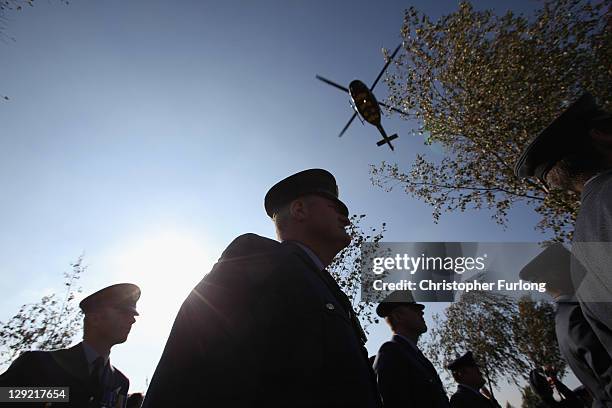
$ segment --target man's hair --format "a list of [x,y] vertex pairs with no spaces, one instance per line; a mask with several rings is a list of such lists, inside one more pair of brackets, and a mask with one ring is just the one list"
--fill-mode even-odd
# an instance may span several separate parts
[[546,182],[552,187],[567,190],[575,190],[575,186],[586,183],[585,182],[590,178],[602,170],[601,163],[597,158],[600,154],[594,149],[588,149],[582,148],[577,152],[563,158],[553,166],[546,176]]
[[290,202],[282,207],[274,214],[272,219],[275,224],[277,232],[277,236],[282,230],[283,232],[286,228],[286,227],[290,220],[291,215],[290,212]]
[[99,314],[100,310],[96,309],[92,311],[87,312],[89,313],[84,314],[83,323],[83,335],[84,337],[86,333],[91,331],[94,323],[93,324],[94,315]]
[[89,332],[91,325],[91,317],[89,314],[85,314],[83,320],[83,336],[84,336]]

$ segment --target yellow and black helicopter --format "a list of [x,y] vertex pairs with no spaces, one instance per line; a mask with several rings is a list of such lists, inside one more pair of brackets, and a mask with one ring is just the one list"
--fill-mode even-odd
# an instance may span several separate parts
[[387,143],[393,152],[394,148],[391,141],[399,137],[396,133],[388,137],[381,123],[381,112],[380,105],[405,115],[405,112],[377,101],[372,91],[401,47],[401,43],[391,55],[370,88],[368,88],[361,80],[353,80],[347,88],[316,74],[316,78],[349,94],[351,98],[351,105],[355,111],[339,135],[340,138],[345,132],[358,114],[366,121],[376,127],[384,138],[376,143],[379,147]]

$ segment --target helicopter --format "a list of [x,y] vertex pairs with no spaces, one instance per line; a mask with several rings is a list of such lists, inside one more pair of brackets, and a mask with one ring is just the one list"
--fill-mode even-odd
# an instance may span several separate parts
[[380,106],[382,106],[405,115],[405,112],[377,101],[372,91],[401,47],[400,43],[389,58],[369,89],[362,81],[356,79],[351,82],[347,88],[336,83],[317,74],[316,78],[336,88],[348,93],[351,98],[351,105],[355,111],[347,123],[338,136],[342,137],[350,125],[358,114],[367,122],[375,126],[382,135],[383,139],[377,142],[377,146],[388,144],[391,150],[394,151],[394,147],[390,142],[399,136],[396,134],[388,136],[381,123],[381,111]]

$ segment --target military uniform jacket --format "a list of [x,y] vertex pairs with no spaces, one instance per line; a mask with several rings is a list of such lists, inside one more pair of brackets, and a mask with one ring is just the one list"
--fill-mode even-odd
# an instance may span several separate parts
[[441,381],[434,367],[428,359],[405,339],[395,334],[390,341],[385,343],[381,346],[374,363],[374,370],[376,374],[379,388],[385,408],[449,408],[449,402]]
[[374,376],[368,362],[366,352],[348,300],[325,271],[319,271],[309,257],[298,245],[288,242],[281,243],[252,234],[245,234],[234,240],[211,271],[192,291],[179,310],[161,358],[150,383],[143,406],[148,408],[185,407],[357,407],[380,407]]
[[[588,322],[602,345],[612,359],[612,169],[600,174],[591,180],[585,185],[581,195],[581,205],[576,222],[572,251],[583,265],[572,263],[572,276],[577,289],[576,293],[584,316]],[[582,274],[581,266],[585,267]]]
[[451,396],[450,403],[451,408],[498,408],[499,406],[496,401],[489,399],[480,393],[470,389],[459,383],[456,393]]
[[576,376],[589,391],[593,397],[593,408],[612,407],[612,360],[582,314],[580,306],[577,302],[558,302],[555,320],[555,328],[560,350]]
[[[69,403],[31,403],[20,402],[12,404],[2,404],[2,406],[13,406],[17,408],[57,406],[63,408],[78,408],[99,407],[98,392],[92,387],[87,360],[83,347],[81,342],[71,348],[52,351],[33,351],[25,352],[13,362],[6,372],[0,375],[0,387],[19,386],[32,386],[69,387]],[[111,366],[111,379],[112,391],[117,399],[114,407],[124,407],[129,387],[129,379],[115,368]]]

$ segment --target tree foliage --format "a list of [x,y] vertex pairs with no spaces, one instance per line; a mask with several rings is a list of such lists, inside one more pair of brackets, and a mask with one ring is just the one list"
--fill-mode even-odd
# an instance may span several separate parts
[[528,296],[520,299],[518,303],[518,313],[513,322],[512,330],[518,349],[534,367],[538,367],[551,366],[555,368],[558,377],[562,378],[565,373],[566,363],[561,354],[559,349],[555,331],[555,315],[554,308],[551,302],[541,301],[535,302]]
[[533,390],[528,384],[521,389],[522,401],[521,408],[540,408],[544,406],[544,404],[541,399]]
[[528,370],[528,366],[517,350],[517,346],[511,334],[512,330],[513,319],[516,314],[516,305],[509,296],[489,292],[473,291],[462,295],[459,301],[453,303],[445,310],[443,320],[438,315],[434,316],[434,326],[430,331],[429,339],[426,344],[426,353],[431,362],[440,367],[445,367],[448,363],[467,351],[471,350],[491,388],[496,386],[499,380],[509,378],[516,383]]
[[[5,33],[8,25],[10,21],[9,15],[13,12],[22,10],[24,6],[28,6],[33,7],[34,3],[34,0],[0,0],[0,39],[4,41],[8,38]],[[14,38],[9,38],[14,41]]]
[[[551,303],[542,301],[534,302],[530,297],[523,297],[517,302],[505,295],[491,292],[474,291],[462,295],[459,301],[451,304],[444,312],[444,316],[434,315],[434,324],[425,340],[425,354],[438,368],[443,369],[448,363],[467,351],[472,351],[490,387],[495,387],[500,379],[512,382],[516,385],[528,379],[530,370],[536,367],[553,366],[558,376],[564,375],[567,366],[560,353],[555,333],[554,310]],[[538,404],[540,399],[529,390],[523,389],[523,404]],[[448,389],[450,378],[447,374],[445,384]]]
[[537,228],[552,233],[557,240],[568,240],[578,206],[578,197],[572,193],[556,192],[548,194],[545,186],[536,181],[520,181],[513,175],[513,165],[523,147],[573,100],[586,89],[596,95],[607,109],[612,108],[612,18],[608,1],[593,2],[574,0],[545,0],[531,18],[509,12],[499,16],[490,11],[476,11],[469,2],[461,2],[458,10],[435,21],[412,7],[406,10],[402,28],[403,48],[386,80],[390,91],[389,104],[406,112],[405,117],[419,124],[413,133],[424,135],[426,144],[436,143],[445,147],[446,153],[441,161],[418,155],[410,171],[401,170],[397,164],[384,163],[371,168],[372,183],[388,189],[399,184],[406,192],[432,205],[434,221],[438,220],[442,212],[485,208],[491,210],[496,223],[506,225],[510,208],[519,202],[533,207],[541,218]]
[[22,305],[17,314],[5,322],[0,322],[0,366],[8,364],[24,351],[32,349],[43,350],[50,350],[67,347],[71,344],[76,334],[81,330],[82,316],[75,299],[82,289],[77,285],[78,281],[87,268],[83,263],[83,257],[81,256],[71,266],[71,272],[64,272],[64,281],[65,293],[63,297],[55,293],[44,297],[37,303]]
[[[15,41],[15,38],[7,34],[8,25],[11,21],[11,17],[16,12],[20,12],[26,7],[33,7],[35,3],[35,0],[0,0],[0,42],[6,42],[9,40]],[[8,96],[0,94],[0,99],[7,101],[10,99]],[[69,4],[68,0],[57,0],[62,3]]]
[[367,334],[367,328],[370,324],[379,322],[373,311],[373,303],[360,300],[361,285],[367,283],[362,281],[362,273],[361,269],[362,261],[370,255],[367,251],[362,252],[361,245],[366,242],[370,242],[374,244],[371,251],[375,252],[379,242],[383,239],[386,225],[384,222],[379,230],[371,227],[368,231],[364,230],[360,224],[366,215],[352,215],[348,229],[349,234],[352,238],[351,244],[337,255],[331,265],[327,268],[345,294],[348,296],[352,303],[353,308],[360,319]]
[[[8,39],[15,41],[15,38],[6,36],[6,32],[7,28],[10,21],[10,15],[15,12],[20,12],[26,7],[34,7],[35,3],[35,0],[0,0],[0,39],[4,41]],[[69,1],[65,0],[56,0],[64,4],[69,4]]]

